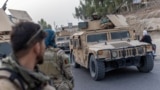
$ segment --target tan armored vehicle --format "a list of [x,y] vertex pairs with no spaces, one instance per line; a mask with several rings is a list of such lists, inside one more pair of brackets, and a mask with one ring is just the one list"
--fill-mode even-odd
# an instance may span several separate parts
[[61,31],[57,33],[56,39],[56,43],[57,47],[62,49],[66,52],[69,52],[69,45],[70,33],[66,31]]
[[[9,9],[9,10],[11,14],[12,15],[8,15],[5,13],[6,7],[5,9],[6,5],[5,7],[6,4],[5,4],[2,6],[5,8],[0,8],[0,59],[2,55],[9,55],[12,51],[12,49],[9,40],[10,42],[10,36],[11,28],[14,24],[19,22],[22,21],[32,21],[32,20],[29,15],[26,11],[18,10]],[[8,0],[5,2],[6,3],[7,3]]]
[[126,22],[126,19],[121,15],[107,15],[107,16],[100,20],[94,20],[87,22],[83,22],[79,23],[79,28],[82,30],[70,36],[70,45],[71,57],[72,63],[75,68],[77,68],[80,66],[82,66],[88,69],[89,69],[91,77],[95,80],[100,80],[104,78],[106,72],[116,69],[131,66],[136,66],[139,71],[142,72],[146,72],[144,73],[150,72],[153,68],[154,65],[152,51],[152,46],[149,44],[137,41],[139,40],[133,40],[133,30],[131,30]]

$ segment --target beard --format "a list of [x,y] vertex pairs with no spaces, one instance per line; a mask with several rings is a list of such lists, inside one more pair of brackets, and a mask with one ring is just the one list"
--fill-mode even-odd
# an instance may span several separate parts
[[38,55],[37,58],[37,64],[43,64],[44,58],[43,60],[43,55]]

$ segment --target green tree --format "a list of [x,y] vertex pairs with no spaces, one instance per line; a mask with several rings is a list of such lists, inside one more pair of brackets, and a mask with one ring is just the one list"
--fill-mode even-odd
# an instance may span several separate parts
[[52,29],[52,26],[49,24],[42,18],[39,22],[38,20],[38,24],[40,24],[41,25],[43,30],[46,29]]
[[80,5],[77,7],[75,7],[75,12],[74,17],[79,19],[83,19],[82,20],[90,18],[93,13],[95,12],[99,15],[101,16],[105,16],[107,14],[111,14],[117,12],[125,2],[129,2],[127,4],[131,5],[132,1],[133,0],[80,0]]

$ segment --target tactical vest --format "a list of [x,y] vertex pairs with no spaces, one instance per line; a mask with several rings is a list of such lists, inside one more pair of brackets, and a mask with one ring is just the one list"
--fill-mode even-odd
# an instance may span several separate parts
[[63,62],[59,59],[62,59],[58,56],[60,55],[62,51],[60,49],[56,48],[48,48],[45,53],[44,58],[44,63],[43,64],[39,66],[39,69],[49,76],[53,78],[55,83],[56,82],[63,80],[61,79],[63,79],[61,75],[63,75],[63,72],[61,68],[62,68],[62,63],[60,62]]
[[[42,89],[42,85],[43,87],[49,80],[50,79],[42,74],[43,73],[37,72],[32,72],[28,71],[24,68],[20,66],[13,60],[11,59],[13,58],[9,57],[7,58],[2,60],[1,62],[0,71],[5,71],[10,73],[10,75],[1,75],[0,73],[0,78],[4,78],[8,79],[7,78],[12,82],[20,87],[21,87],[22,90],[40,90]],[[14,81],[17,80],[18,82],[18,83]]]

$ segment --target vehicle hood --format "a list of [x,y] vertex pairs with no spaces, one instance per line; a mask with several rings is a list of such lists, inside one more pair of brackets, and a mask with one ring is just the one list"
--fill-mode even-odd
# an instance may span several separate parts
[[136,40],[132,41],[129,41],[131,42],[125,41],[118,41],[114,42],[116,41],[112,42],[107,42],[106,45],[104,41],[103,43],[101,42],[102,43],[92,44],[88,45],[88,48],[91,50],[95,51],[107,49],[113,49],[124,48],[138,46],[145,45],[149,45],[146,43],[140,42]]

